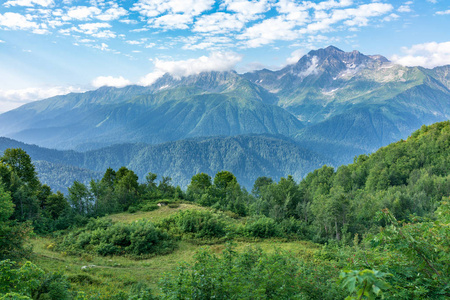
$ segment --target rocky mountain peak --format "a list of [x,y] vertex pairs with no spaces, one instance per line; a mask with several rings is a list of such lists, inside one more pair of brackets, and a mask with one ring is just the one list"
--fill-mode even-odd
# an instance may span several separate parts
[[312,74],[318,74],[324,71],[331,75],[336,75],[345,70],[355,70],[361,67],[369,67],[389,62],[386,58],[380,55],[367,56],[356,50],[350,52],[346,52],[334,46],[327,46],[329,47],[311,51],[300,59],[296,64],[288,66],[283,70],[303,78]]

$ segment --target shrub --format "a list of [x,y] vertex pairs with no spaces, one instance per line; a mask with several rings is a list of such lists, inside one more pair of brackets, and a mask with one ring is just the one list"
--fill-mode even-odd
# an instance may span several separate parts
[[92,220],[85,228],[72,232],[61,238],[62,240],[55,249],[67,251],[76,254],[86,252],[93,252],[102,256],[111,255],[129,255],[132,257],[139,258],[147,255],[156,254],[163,254],[171,252],[175,247],[175,243],[168,234],[155,227],[151,222],[143,220],[137,221],[130,224],[117,223],[113,225],[111,221],[99,220]]
[[175,244],[171,239],[168,234],[161,231],[157,228],[150,221],[141,220],[130,224],[130,244],[127,248],[127,252],[136,255],[151,253],[163,254],[170,253],[174,248]]
[[197,238],[223,237],[226,233],[226,224],[216,215],[208,211],[185,210],[187,211],[182,211],[163,220],[159,225],[161,227],[171,233],[191,236]]
[[131,213],[135,213],[139,210],[138,207],[134,206],[130,206],[128,209],[128,212]]
[[279,230],[283,235],[287,237],[298,238],[307,239],[305,238],[309,236],[307,224],[306,225],[304,221],[297,220],[291,217],[292,218],[282,220],[282,221],[277,224]]
[[144,205],[143,205],[141,209],[141,211],[147,212],[152,211],[159,209],[159,206],[156,204],[152,203],[148,203]]
[[244,229],[244,235],[252,237],[265,238],[279,236],[279,233],[276,222],[271,218],[263,216],[257,216],[252,218],[245,224]]

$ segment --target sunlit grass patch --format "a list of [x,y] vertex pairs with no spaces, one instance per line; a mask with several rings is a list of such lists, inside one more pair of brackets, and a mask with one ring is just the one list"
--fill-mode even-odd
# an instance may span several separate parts
[[192,204],[182,203],[176,208],[171,208],[167,206],[163,206],[156,210],[147,212],[139,211],[135,213],[130,213],[126,212],[112,215],[105,217],[111,219],[115,222],[130,223],[137,220],[144,219],[149,220],[155,223],[173,214],[183,210],[207,210],[210,208],[201,207],[197,205]]

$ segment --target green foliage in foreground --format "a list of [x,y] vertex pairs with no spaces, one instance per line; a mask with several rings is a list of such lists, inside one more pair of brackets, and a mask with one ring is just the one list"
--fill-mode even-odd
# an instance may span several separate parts
[[[257,248],[249,248],[240,253],[232,247],[228,246],[220,256],[205,250],[198,252],[193,265],[184,264],[179,267],[175,274],[166,274],[160,283],[161,287],[161,299],[318,299],[317,297],[324,299],[336,299],[343,298],[344,294],[337,288],[336,283],[331,280],[317,280],[314,285],[305,270],[313,267],[313,265],[307,265],[286,252],[278,250],[270,254]],[[316,274],[316,280],[320,276],[331,277],[335,275],[332,269],[321,266],[320,274]]]
[[60,300],[73,299],[69,292],[69,284],[65,276],[58,273],[46,273],[31,262],[26,262],[21,265],[9,260],[0,261],[0,299],[35,299]]
[[351,271],[342,271],[340,275],[342,282],[342,286],[348,289],[348,291],[353,295],[347,297],[346,300],[367,299],[371,300],[376,299],[378,295],[383,295],[383,290],[385,290],[390,286],[382,279],[385,277],[392,274],[388,274],[375,270],[366,270],[358,271],[353,270]]

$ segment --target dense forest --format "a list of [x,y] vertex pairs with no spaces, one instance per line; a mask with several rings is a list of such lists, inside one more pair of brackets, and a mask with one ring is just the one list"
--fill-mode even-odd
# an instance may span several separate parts
[[170,176],[174,184],[186,189],[192,176],[200,172],[214,174],[221,170],[227,170],[233,172],[240,184],[250,189],[257,178],[262,174],[278,180],[290,173],[297,181],[311,171],[325,164],[335,163],[334,160],[306,149],[292,140],[282,136],[260,135],[240,135],[229,137],[207,137],[182,140],[155,145],[141,144],[121,144],[85,152],[78,152],[71,150],[57,150],[44,148],[34,145],[30,145],[6,138],[0,138],[0,152],[10,148],[20,148],[25,150],[35,164],[40,180],[54,189],[67,194],[67,189],[75,179],[88,185],[90,178],[99,179],[108,167],[118,169],[123,166],[133,170],[139,177],[141,183],[145,182],[145,176],[150,172],[156,173],[161,176]]
[[[223,170],[212,176],[202,172],[193,176],[186,190],[172,184],[170,177],[149,173],[142,182],[133,170],[123,167],[106,169],[101,179],[92,179],[88,185],[75,181],[65,195],[41,184],[29,155],[20,148],[6,149],[0,159],[0,269],[0,299],[328,299],[447,299],[450,295],[450,200],[450,121],[422,127],[408,138],[385,147],[372,154],[355,157],[354,163],[336,168],[325,166],[310,173],[298,183],[290,175],[275,182],[271,177],[258,177],[250,191],[241,186],[233,173]],[[198,247],[194,259],[166,272],[158,273],[158,286],[144,281],[130,283],[113,291],[102,288],[102,280],[89,274],[75,275],[38,266],[39,259],[29,246],[40,239],[50,241],[46,247],[52,253],[83,259],[122,257],[127,260],[147,262],[182,251],[186,245],[210,245],[210,249]],[[300,257],[283,249],[284,244],[308,240],[315,250]],[[131,222],[116,221],[119,215],[125,218],[148,212],[157,217],[159,211],[159,218],[152,220],[144,218]],[[268,241],[275,246],[269,251],[257,246]],[[161,214],[166,207],[171,213]],[[213,246],[222,251],[213,251]]]

